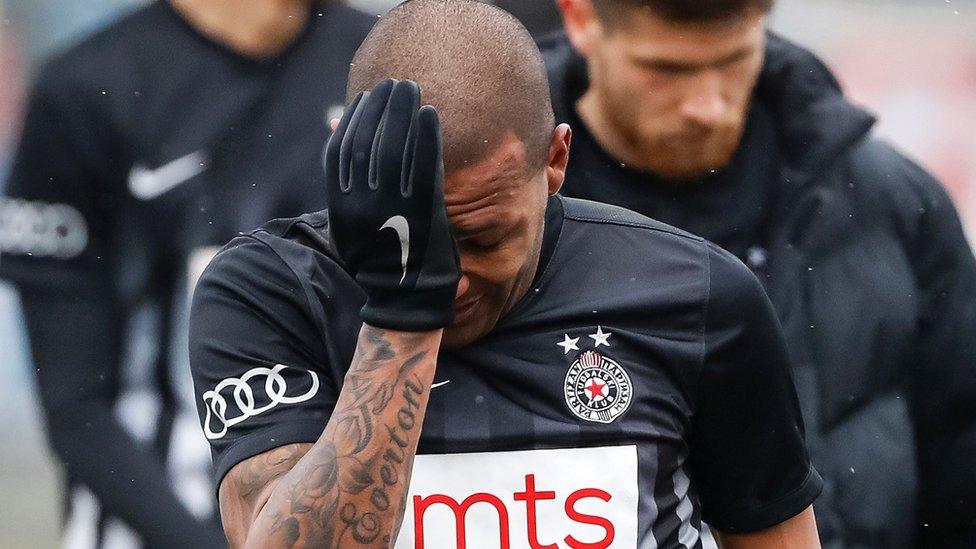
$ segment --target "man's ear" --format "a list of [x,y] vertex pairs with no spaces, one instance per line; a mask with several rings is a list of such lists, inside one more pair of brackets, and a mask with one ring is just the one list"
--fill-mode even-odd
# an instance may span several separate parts
[[553,133],[550,145],[546,169],[546,173],[549,195],[554,195],[559,191],[563,184],[569,159],[572,136],[572,131],[569,125],[564,123],[557,126]]
[[591,53],[595,37],[600,31],[600,24],[590,0],[556,0],[562,14],[564,30],[572,46],[584,57],[588,57]]

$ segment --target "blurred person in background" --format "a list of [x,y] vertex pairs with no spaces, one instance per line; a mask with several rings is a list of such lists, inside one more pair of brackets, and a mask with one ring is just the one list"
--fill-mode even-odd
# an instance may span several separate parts
[[186,348],[186,325],[190,288],[212,253],[229,239],[268,220],[320,208],[321,160],[332,106],[342,109],[349,63],[374,18],[337,3],[306,0],[170,0],[150,3],[52,59],[39,74],[31,92],[25,125],[0,208],[0,276],[16,285],[21,297],[50,444],[66,471],[65,547],[214,547],[226,544],[215,515],[208,446],[197,428]]
[[558,122],[569,122],[576,132],[563,194],[621,205],[712,240],[744,260],[765,283],[786,329],[814,462],[827,484],[815,508],[826,548],[976,547],[976,292],[976,264],[953,205],[936,179],[890,146],[871,137],[874,117],[846,101],[832,73],[811,53],[765,30],[773,0],[559,0],[566,33],[543,40]]

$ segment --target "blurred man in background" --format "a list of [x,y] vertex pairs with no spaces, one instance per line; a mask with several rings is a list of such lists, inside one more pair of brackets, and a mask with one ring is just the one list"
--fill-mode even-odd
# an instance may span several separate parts
[[544,41],[558,122],[570,122],[576,134],[563,194],[615,203],[706,237],[736,254],[763,279],[786,328],[814,460],[827,483],[816,512],[827,547],[963,547],[976,547],[976,379],[976,265],[949,197],[931,176],[889,146],[869,137],[874,118],[846,101],[830,71],[810,53],[765,31],[765,20],[773,0],[559,0],[567,34]]
[[186,355],[186,322],[190,288],[214,250],[237,234],[273,218],[320,208],[321,158],[331,108],[343,104],[349,60],[372,24],[371,17],[336,3],[307,0],[247,1],[170,0],[150,3],[51,61],[35,82],[19,148],[0,209],[0,274],[20,290],[50,443],[64,465],[68,482],[65,545],[71,547],[180,547],[213,547],[226,544],[214,514],[209,451],[197,427]]

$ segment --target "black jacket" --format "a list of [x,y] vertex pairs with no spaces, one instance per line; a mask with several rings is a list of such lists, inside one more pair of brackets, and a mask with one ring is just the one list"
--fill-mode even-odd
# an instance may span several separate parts
[[[787,333],[812,456],[827,485],[815,508],[825,547],[861,548],[934,547],[976,547],[976,264],[951,201],[938,182],[917,165],[869,134],[874,118],[845,100],[834,76],[812,53],[771,35],[764,69],[753,101],[773,114],[782,162],[778,193],[783,197],[771,213],[765,239],[766,262],[755,267],[777,309]],[[585,84],[585,62],[575,54],[563,36],[542,39],[558,120],[572,120],[567,94]],[[572,158],[567,176],[577,188],[599,190],[600,169],[573,165]]]

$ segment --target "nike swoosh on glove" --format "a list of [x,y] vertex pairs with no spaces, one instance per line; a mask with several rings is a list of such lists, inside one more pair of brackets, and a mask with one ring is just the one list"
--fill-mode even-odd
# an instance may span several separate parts
[[452,321],[454,300],[461,273],[456,246],[451,234],[444,202],[444,182],[441,132],[437,112],[431,105],[420,106],[420,90],[416,82],[385,80],[369,92],[361,93],[348,108],[326,147],[325,160],[330,233],[336,252],[368,297],[360,315],[364,322],[377,327],[407,331],[428,331],[445,327]]

